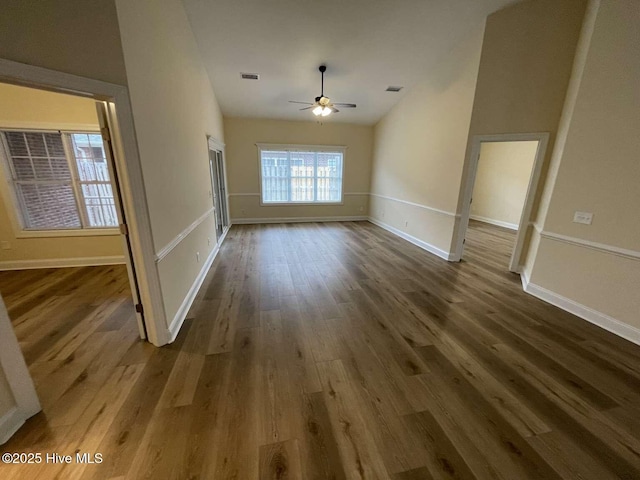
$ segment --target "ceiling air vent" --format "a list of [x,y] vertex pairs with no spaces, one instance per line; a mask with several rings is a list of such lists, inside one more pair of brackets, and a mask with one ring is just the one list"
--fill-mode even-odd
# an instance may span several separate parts
[[253,80],[259,80],[259,74],[253,73],[241,73],[241,77],[242,79]]
[[388,92],[399,92],[399,91],[404,88],[401,86],[388,86],[386,90]]

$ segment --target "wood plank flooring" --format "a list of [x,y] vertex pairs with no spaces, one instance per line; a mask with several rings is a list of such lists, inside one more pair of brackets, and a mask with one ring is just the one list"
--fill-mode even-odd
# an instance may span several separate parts
[[506,272],[514,233],[472,221],[463,263],[448,264],[370,223],[348,223],[232,226],[175,343],[159,349],[139,341],[123,267],[0,273],[0,291],[5,298],[45,409],[0,450],[12,452],[102,453],[103,463],[91,465],[0,465],[0,478],[60,479],[395,479],[640,479],[640,348],[522,292],[519,276]]

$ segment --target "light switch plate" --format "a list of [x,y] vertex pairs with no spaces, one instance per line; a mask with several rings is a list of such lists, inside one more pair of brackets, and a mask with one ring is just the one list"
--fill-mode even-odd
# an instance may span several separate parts
[[4,250],[8,250],[11,249],[11,245],[10,242],[6,241],[1,241],[0,244],[0,248]]
[[592,223],[593,217],[593,213],[587,212],[582,212],[576,211],[574,214],[573,222],[575,223],[579,223],[589,225],[593,224]]

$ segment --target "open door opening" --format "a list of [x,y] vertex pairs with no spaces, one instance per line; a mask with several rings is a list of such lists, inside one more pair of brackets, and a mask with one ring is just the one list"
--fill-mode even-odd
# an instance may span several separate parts
[[[20,361],[27,367],[20,370],[20,378],[8,382],[5,389],[17,403],[11,416],[0,415],[0,441],[5,441],[42,406],[44,413],[34,420],[39,426],[72,424],[114,371],[112,359],[143,347],[140,338],[148,338],[126,209],[126,195],[123,191],[121,169],[123,160],[112,128],[119,128],[115,119],[115,104],[106,96],[83,95],[43,88],[24,82],[0,83],[0,293],[0,321],[13,334],[0,335],[2,366]],[[33,395],[20,394],[23,385],[34,384]]]
[[491,261],[497,269],[508,269],[513,272],[519,272],[523,261],[522,257],[528,229],[531,225],[531,214],[538,186],[538,182],[548,139],[548,134],[516,134],[481,136],[473,137],[472,150],[464,195],[464,204],[456,248],[457,259]]

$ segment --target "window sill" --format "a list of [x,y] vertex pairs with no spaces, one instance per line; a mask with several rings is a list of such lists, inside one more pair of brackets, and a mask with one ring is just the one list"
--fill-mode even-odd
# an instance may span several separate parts
[[93,229],[80,229],[58,230],[23,230],[16,233],[16,238],[43,238],[66,237],[102,236],[113,236],[120,235],[120,232],[118,228],[95,228]]
[[274,206],[337,206],[344,205],[343,201],[338,202],[261,202],[260,205],[265,207]]

